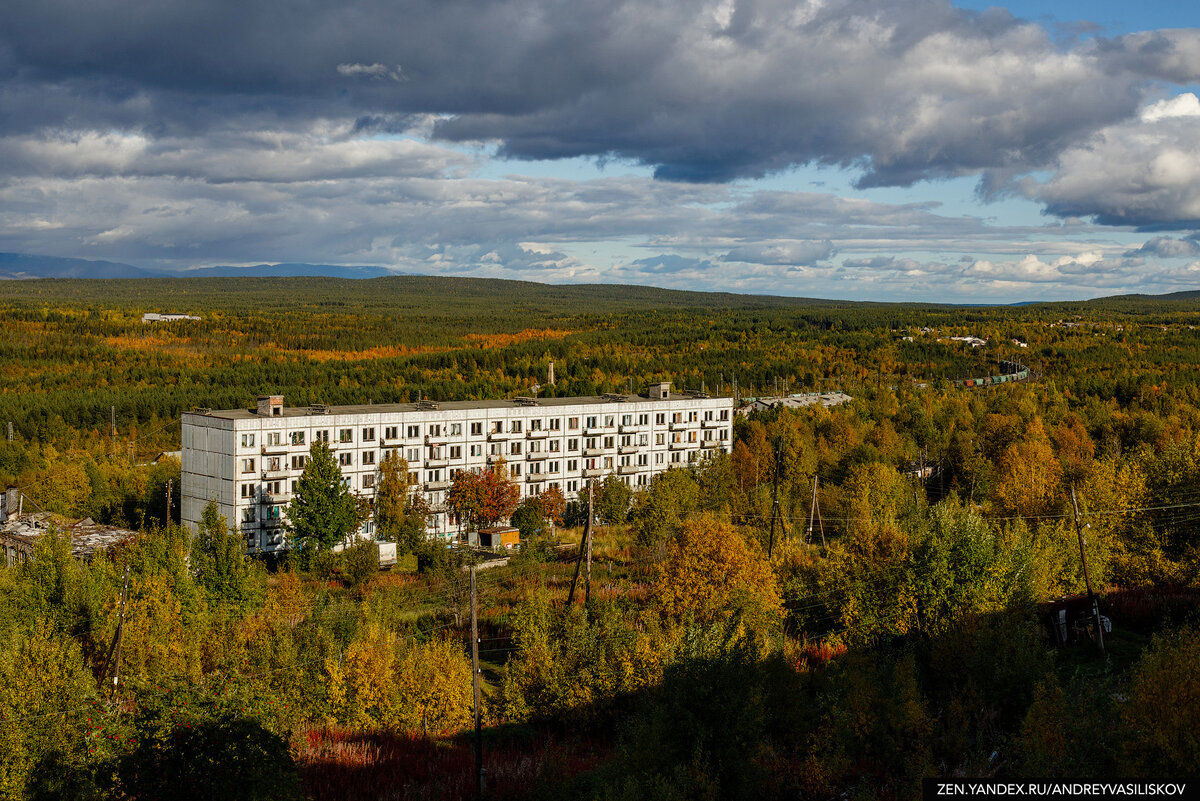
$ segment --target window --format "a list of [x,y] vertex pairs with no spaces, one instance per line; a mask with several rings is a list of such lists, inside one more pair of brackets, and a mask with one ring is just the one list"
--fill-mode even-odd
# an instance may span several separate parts
[[632,425],[633,416],[631,414],[627,414],[621,416],[621,425],[625,426]]
[[471,435],[476,436],[482,435],[482,431],[483,425],[481,422],[474,422],[470,424],[470,431]]
[[416,485],[419,481],[419,475],[418,471],[409,471],[407,479],[407,483],[410,485]]
[[501,456],[503,451],[501,443],[492,443],[490,446],[490,456]]
[[503,421],[495,421],[493,424],[492,433],[497,434],[503,433]]
[[242,510],[242,523],[252,523],[256,521],[256,508],[252,506]]
[[722,429],[720,432],[720,440],[728,440],[729,431],[726,429]]
[[274,505],[267,508],[266,519],[271,520],[279,520],[281,516],[281,506],[277,505]]
[[579,428],[579,417],[570,417],[568,420],[568,429],[575,430]]
[[693,430],[688,432],[688,442],[697,442],[696,434],[697,432]]
[[279,471],[281,468],[281,457],[270,457],[266,463],[266,469],[270,471]]
[[305,431],[296,431],[291,433],[291,445],[296,446],[303,446],[305,443]]
[[640,466],[648,466],[648,454],[639,454],[637,464]]
[[384,438],[389,440],[398,438],[398,426],[391,426],[385,428]]
[[561,426],[561,418],[553,418],[549,420],[548,426],[551,431],[559,431]]
[[361,463],[364,465],[374,465],[375,463],[376,455],[375,451],[364,451],[362,455],[362,459]]
[[579,450],[579,441],[576,437],[568,440],[567,446],[567,450],[571,451],[575,451]]
[[529,465],[529,474],[539,474],[541,471],[541,464],[538,462],[534,462]]
[[657,433],[655,437],[655,444],[660,446],[665,444],[665,435],[662,433]]
[[441,479],[441,469],[428,470],[426,476],[426,481],[431,483],[435,482],[439,482]]
[[277,480],[276,481],[268,482],[264,485],[266,493],[270,495],[279,495],[281,492],[282,481]]
[[510,455],[520,455],[522,452],[522,442],[516,441],[511,443],[510,448]]
[[352,429],[349,428],[339,429],[339,443],[348,443],[352,442]]
[[665,420],[666,416],[665,413],[657,413],[656,416],[656,424],[661,425],[665,424]]
[[372,427],[362,429],[362,442],[370,442],[375,440],[375,429],[376,428]]
[[273,446],[278,446],[282,444],[282,432],[271,432],[266,435],[267,444]]
[[659,465],[663,464],[664,460],[664,454],[660,452],[655,454],[655,465]]
[[548,448],[549,452],[555,453],[560,451],[561,441],[559,440],[550,440],[548,444]]
[[615,445],[615,437],[611,436],[604,436],[604,449],[612,449]]
[[638,437],[638,442],[639,446],[644,446],[648,445],[648,434],[640,434]]
[[420,460],[420,448],[407,448],[405,451],[405,459],[411,464]]
[[430,446],[430,450],[429,457],[432,460],[439,460],[443,458],[443,454],[441,446]]
[[542,419],[531,419],[530,424],[529,431],[540,431],[542,427]]
[[725,421],[729,419],[729,409],[722,409],[720,413],[720,420]]
[[615,424],[615,415],[606,415],[604,419],[605,419],[604,427],[613,427]]
[[521,464],[514,464],[510,466],[510,477],[516,478],[521,476]]
[[694,411],[689,412],[688,421],[691,422],[696,422],[698,419],[698,412]]
[[315,440],[327,443],[329,442],[329,430],[321,430],[315,432]]
[[585,469],[590,470],[595,470],[598,466],[598,458],[590,458],[585,461]]
[[674,463],[678,463],[682,461],[681,460],[682,452],[680,451],[675,451],[671,453],[672,459],[670,460]]
[[370,489],[374,487],[374,481],[375,477],[373,473],[369,473],[362,476],[362,487],[365,489]]
[[677,412],[672,415],[671,422],[674,423],[678,423],[682,422],[682,413]]
[[351,452],[342,452],[338,454],[338,464],[343,467],[350,466],[353,464]]
[[241,485],[241,497],[244,499],[254,497],[254,485],[252,484],[246,483]]
[[251,458],[241,459],[243,473],[253,473],[255,470],[255,459]]
[[578,469],[578,460],[568,460],[567,464],[568,466],[567,468],[568,472],[576,472]]
[[469,447],[469,455],[472,457],[477,457],[482,455],[482,445],[475,444],[470,446]]
[[522,421],[518,420],[513,420],[510,425],[510,429],[511,433],[522,433]]
[[253,447],[255,443],[255,435],[252,433],[245,433],[241,435],[241,443],[242,447]]
[[529,453],[535,453],[540,452],[542,443],[538,440],[534,440],[529,443]]
[[588,416],[586,419],[586,423],[585,427],[590,429],[597,427],[597,422],[598,418],[595,416]]
[[621,456],[620,465],[623,466],[631,466],[631,458],[629,455]]
[[548,473],[556,473],[560,472],[560,462],[556,461],[552,461],[548,463]]
[[408,425],[406,430],[406,434],[407,438],[418,438],[420,435],[420,426],[416,425]]
[[462,459],[462,446],[449,446],[449,459]]
[[428,431],[429,436],[436,437],[440,437],[442,434],[442,428],[441,424],[430,424]]
[[292,490],[290,490],[293,495],[296,493],[297,487],[297,483],[296,481],[292,481],[290,486]]
[[611,470],[613,466],[613,458],[609,456],[610,457],[603,457],[604,469]]
[[704,421],[712,421],[714,417],[714,413],[713,410],[705,411]]
[[578,491],[579,485],[578,480],[571,480],[567,482],[567,488],[569,492],[574,492]]
[[649,414],[640,414],[638,418],[638,425],[647,425],[649,420]]

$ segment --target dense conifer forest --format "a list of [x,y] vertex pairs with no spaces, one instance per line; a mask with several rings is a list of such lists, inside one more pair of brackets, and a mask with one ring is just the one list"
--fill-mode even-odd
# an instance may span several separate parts
[[[1200,721],[1200,302],[1192,295],[998,307],[869,304],[597,286],[559,287],[504,281],[400,277],[368,280],[236,279],[2,282],[0,289],[0,420],[13,434],[0,440],[0,477],[45,511],[139,530],[131,544],[87,563],[74,560],[63,536],[41,537],[35,559],[0,571],[0,798],[469,798],[475,794],[467,556],[403,538],[399,565],[380,573],[373,545],[270,564],[244,557],[240,538],[214,517],[195,535],[182,530],[164,492],[180,465],[155,455],[178,448],[181,411],[250,406],[257,394],[284,394],[288,405],[509,397],[601,394],[666,379],[676,387],[744,397],[841,390],[854,398],[842,407],[763,410],[737,422],[732,453],[659,475],[645,492],[623,493],[615,480],[601,485],[590,586],[567,604],[584,519],[578,499],[517,507],[523,549],[508,565],[478,573],[486,798],[917,798],[922,777],[1197,777]],[[1111,625],[1101,653],[1087,615],[1070,617],[1070,643],[1057,644],[1055,600],[1086,592],[1080,539],[1102,613]],[[1030,380],[973,388],[955,382],[999,372],[1004,361],[1029,367]],[[126,572],[129,579],[118,684],[110,661]],[[201,320],[143,324],[145,312],[185,312]]]

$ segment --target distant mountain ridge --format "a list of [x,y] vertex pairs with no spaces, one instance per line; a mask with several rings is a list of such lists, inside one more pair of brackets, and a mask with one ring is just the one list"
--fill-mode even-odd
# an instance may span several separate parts
[[44,278],[88,279],[127,279],[185,277],[323,277],[360,279],[384,277],[397,274],[385,268],[374,266],[350,266],[298,263],[262,264],[251,266],[213,266],[182,270],[152,270],[116,262],[13,253],[0,253],[0,280],[24,280]]

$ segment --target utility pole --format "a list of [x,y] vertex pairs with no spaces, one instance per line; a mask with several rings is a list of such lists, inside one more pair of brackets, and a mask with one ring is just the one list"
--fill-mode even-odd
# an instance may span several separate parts
[[119,609],[119,615],[118,624],[113,643],[104,667],[103,676],[107,676],[109,666],[113,661],[115,655],[115,666],[112,683],[114,693],[119,682],[120,662],[120,656],[126,605],[128,591],[129,567],[127,562],[124,573],[124,582]]
[[584,535],[582,539],[568,598],[568,607],[572,604],[575,593],[583,559],[586,550],[589,555],[589,572],[590,570],[590,543],[594,513],[594,480],[588,480],[588,512]]
[[13,425],[11,421],[8,421],[7,426],[7,441],[12,443],[13,439]]
[[814,473],[812,491],[810,503],[810,513],[805,541],[806,545],[811,543],[816,509],[817,489],[817,478]]
[[818,477],[814,474],[814,483],[813,504],[822,541],[823,554],[827,556],[828,549],[823,527],[823,522],[819,505],[819,497],[817,493]]
[[1081,517],[1073,483],[1070,489],[1070,495],[1073,507],[1075,524],[1087,591],[1093,614],[1097,642],[1100,652],[1104,654],[1103,628],[1097,600],[1092,589],[1086,556],[1085,545],[1085,539],[1081,523]]
[[782,447],[782,443],[778,442],[775,457],[775,467],[773,477],[773,500],[770,536],[768,546],[768,558],[771,558],[775,539],[776,523],[779,511],[778,494],[779,477]]
[[479,655],[478,613],[476,573],[476,567],[473,563],[470,568],[470,601],[473,675],[473,688],[474,742],[476,777],[476,798],[482,798],[483,786],[483,775],[481,729],[481,697]]
[[590,600],[590,588],[592,557],[592,528],[591,521],[593,506],[593,483],[589,483],[589,521],[586,530],[586,565],[585,580],[584,601],[586,606]]
[[173,485],[173,479],[168,479],[166,490],[166,509],[165,524],[168,525],[171,523],[172,493]]
[[115,405],[110,406],[110,438],[115,446],[116,427],[115,422]]

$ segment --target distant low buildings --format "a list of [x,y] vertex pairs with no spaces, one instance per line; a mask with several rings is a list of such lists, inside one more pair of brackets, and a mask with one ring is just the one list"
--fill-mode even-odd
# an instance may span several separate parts
[[95,523],[91,518],[75,521],[47,512],[37,512],[29,514],[11,515],[0,527],[0,554],[6,567],[32,559],[37,541],[48,533],[56,530],[68,538],[73,556],[84,561],[90,561],[110,548],[123,544],[137,535],[134,531]]
[[973,348],[982,347],[987,345],[987,340],[974,336],[952,336],[949,340],[964,342],[968,344]]
[[777,408],[788,408],[795,409],[804,408],[818,404],[827,408],[850,402],[854,398],[844,393],[835,391],[823,393],[804,393],[781,397],[768,397],[748,399],[747,405],[741,407],[736,411],[743,416],[747,416],[752,413]]
[[169,322],[187,320],[201,320],[201,316],[192,315],[181,313],[145,313],[142,318],[142,323]]

